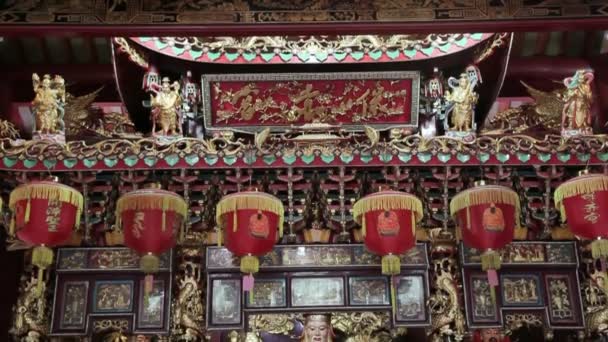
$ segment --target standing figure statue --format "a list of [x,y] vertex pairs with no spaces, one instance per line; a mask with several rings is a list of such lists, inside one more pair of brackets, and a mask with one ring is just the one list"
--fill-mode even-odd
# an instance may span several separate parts
[[[472,77],[466,72],[460,74],[458,81],[455,77],[450,77],[447,82],[450,90],[445,92],[444,98],[446,102],[444,112],[444,127],[447,136],[469,142],[473,141],[476,135],[475,110],[479,97],[474,88],[479,84],[479,75]],[[448,123],[448,118],[451,124]]]
[[64,128],[63,119],[66,96],[65,87],[65,81],[61,76],[57,75],[51,80],[51,76],[47,74],[43,76],[42,81],[36,73],[32,74],[33,88],[36,96],[32,102],[32,110],[35,116],[35,123],[34,132],[40,134],[61,134]]
[[157,132],[156,129],[157,125],[160,126],[160,135],[164,136],[177,135],[181,135],[181,121],[182,121],[180,108],[182,100],[180,93],[180,86],[178,82],[174,82],[171,85],[168,77],[164,77],[159,90],[152,89],[150,90],[156,94],[151,94],[152,116],[152,131],[155,136]]
[[474,84],[469,81],[469,76],[465,73],[462,72],[456,86],[453,78],[448,82],[452,91],[446,91],[445,99],[453,104],[451,112],[451,121],[452,125],[449,129],[455,131],[468,132],[473,129],[474,114],[475,106],[478,100],[478,95],[474,90]]
[[577,70],[574,76],[564,79],[564,84],[567,88],[564,95],[560,96],[564,104],[562,114],[562,134],[566,136],[571,136],[581,134],[592,134],[592,119],[591,108],[593,99],[593,95],[591,89],[591,83],[594,79],[594,75],[591,71],[581,70]]

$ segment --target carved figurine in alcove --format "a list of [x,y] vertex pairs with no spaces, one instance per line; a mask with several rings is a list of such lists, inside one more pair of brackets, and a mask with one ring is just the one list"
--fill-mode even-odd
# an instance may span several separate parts
[[[153,96],[151,93],[152,119],[152,131],[154,136],[169,137],[181,136],[181,110],[182,98],[180,92],[180,86],[178,82],[173,82],[171,85],[169,78],[164,77],[159,90],[152,88]],[[157,125],[161,129],[157,133]]]
[[566,87],[565,93],[560,97],[564,103],[561,122],[562,128],[562,135],[566,137],[588,134],[592,134],[592,117],[591,108],[593,100],[593,95],[591,89],[591,83],[594,78],[593,72],[585,70],[579,70],[572,76],[563,80]]
[[32,75],[33,89],[35,93],[35,97],[32,103],[32,109],[35,119],[34,133],[33,135],[34,139],[40,139],[51,140],[56,142],[65,143],[65,136],[64,134],[65,126],[63,122],[64,110],[66,100],[65,81],[61,76],[57,75],[52,78],[49,74],[44,75],[42,79],[35,73]]
[[447,135],[451,137],[458,138],[467,141],[474,140],[476,125],[474,120],[475,116],[475,107],[478,101],[479,97],[474,89],[477,83],[471,81],[467,73],[462,73],[457,81],[453,76],[448,79],[448,84],[451,90],[446,91],[445,98],[448,103],[448,112],[450,120],[450,124],[447,130]]
[[331,342],[333,333],[331,326],[331,316],[326,314],[310,314],[305,316],[305,320],[302,342]]

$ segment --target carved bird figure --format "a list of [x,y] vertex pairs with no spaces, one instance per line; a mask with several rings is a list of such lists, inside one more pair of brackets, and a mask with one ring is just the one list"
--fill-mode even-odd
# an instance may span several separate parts
[[375,129],[369,126],[364,126],[365,133],[368,138],[370,141],[370,148],[373,147],[379,142],[380,136],[379,132]]
[[270,128],[267,127],[260,132],[256,132],[254,138],[255,145],[259,151],[265,151],[264,147],[263,149],[264,144],[267,140],[270,135]]
[[83,129],[90,128],[98,124],[98,121],[102,119],[102,113],[91,108],[91,105],[95,100],[102,88],[100,88],[90,93],[82,96],[75,96],[71,94],[67,94],[66,99],[64,119],[66,136],[76,135]]

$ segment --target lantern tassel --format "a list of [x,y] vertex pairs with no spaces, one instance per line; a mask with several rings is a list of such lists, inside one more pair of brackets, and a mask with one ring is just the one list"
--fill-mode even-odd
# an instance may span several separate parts
[[387,255],[382,257],[382,274],[385,275],[396,275],[400,273],[400,260],[399,256],[391,254]]
[[366,235],[366,220],[365,215],[363,215],[362,220],[362,236],[365,237]]
[[32,254],[32,264],[38,268],[37,285],[37,290],[39,294],[42,294],[43,289],[44,275],[44,270],[52,265],[53,259],[53,251],[51,248],[44,246],[38,246],[33,249]]
[[501,266],[501,260],[500,255],[497,251],[489,250],[484,253],[481,256],[482,270],[486,272],[489,285],[490,285],[490,292],[491,298],[493,303],[496,303],[496,294],[495,289],[499,284],[498,278],[497,271]]
[[152,254],[153,253],[149,253],[145,255],[143,255],[140,259],[140,268],[144,273],[149,274],[155,273],[158,272],[160,265],[160,260],[157,256]]
[[146,300],[149,296],[149,295],[152,291],[153,290],[154,276],[153,274],[147,274],[144,279],[144,293]]
[[600,239],[598,239],[593,241],[592,240],[591,245],[592,257],[595,259],[605,258],[608,257],[608,240]]
[[15,216],[14,213],[11,217],[11,219],[9,227],[9,233],[10,237],[14,237],[15,235],[16,229],[15,224],[16,226],[15,220]]
[[391,276],[391,281],[390,279],[391,285],[391,289],[390,287],[391,295],[391,307],[393,318],[396,317],[396,297],[395,280],[393,276]]
[[217,239],[216,237],[217,242],[217,246],[220,247],[222,246],[223,241],[223,230],[220,228],[218,228],[217,231]]
[[24,218],[26,224],[29,223],[30,219],[31,209],[31,200],[29,196],[28,195],[27,202]]
[[240,269],[242,273],[247,273],[251,274],[256,273],[259,271],[259,259],[255,256],[250,255],[246,255],[241,258],[240,265]]

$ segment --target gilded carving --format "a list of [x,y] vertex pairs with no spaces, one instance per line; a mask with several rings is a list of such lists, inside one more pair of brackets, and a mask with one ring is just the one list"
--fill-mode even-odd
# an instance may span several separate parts
[[570,297],[570,289],[567,283],[568,279],[567,278],[563,279],[549,279],[550,303],[550,308],[552,316],[561,319],[573,318],[574,313]]
[[592,134],[591,126],[592,122],[591,108],[593,100],[593,94],[591,90],[591,83],[594,78],[593,71],[577,70],[574,76],[564,79],[564,84],[566,88],[565,94],[561,98],[564,103],[561,122],[562,126],[562,135],[569,136],[583,134]]
[[607,288],[608,284],[608,277],[605,272],[594,270],[589,275],[584,288],[584,296],[586,304],[585,322],[586,332],[588,336],[604,333],[608,330],[608,292]]
[[61,76],[57,75],[53,78],[48,74],[43,76],[42,81],[37,73],[32,74],[33,89],[35,93],[35,97],[32,103],[32,108],[35,118],[35,125],[34,132],[38,132],[41,134],[56,134],[64,131],[65,127],[63,120],[65,100],[66,100],[65,81]]
[[200,341],[203,337],[204,315],[205,307],[203,301],[204,292],[201,282],[202,270],[200,264],[192,261],[188,261],[189,250],[198,250],[186,248],[181,254],[185,259],[179,264],[179,273],[177,277],[177,295],[173,300],[171,312],[172,321],[171,324],[171,331],[173,336],[185,341]]
[[38,281],[42,280],[34,276],[27,279],[28,276],[27,271],[21,278],[21,285],[19,291],[19,296],[13,310],[13,324],[9,332],[17,340],[29,342],[33,342],[42,341],[43,336],[45,336],[48,330],[48,318],[49,310],[47,300],[47,286],[45,282],[39,285]]
[[152,130],[153,134],[157,133],[156,128],[159,127],[161,135],[165,136],[181,134],[181,123],[182,119],[181,114],[181,108],[182,100],[180,92],[180,84],[176,81],[171,84],[168,77],[164,77],[160,86],[160,90],[158,90],[151,88],[152,93],[150,97],[152,109]]
[[457,277],[455,269],[456,264],[455,259],[451,258],[437,259],[433,262],[434,268],[434,281],[433,288],[434,292],[429,299],[428,306],[432,316],[431,325],[427,330],[427,335],[431,341],[442,341],[444,336],[451,336],[458,340],[462,339],[465,333],[465,321],[460,302],[460,296],[457,285]]
[[472,82],[466,73],[462,73],[459,79],[451,78],[448,80],[451,90],[446,91],[445,97],[448,103],[452,105],[451,114],[451,125],[449,129],[454,131],[465,132],[471,131],[474,127],[474,122],[475,106],[478,100],[478,95],[474,90],[476,83]]
[[14,124],[9,121],[1,119],[0,120],[0,139],[18,139],[19,137],[19,133]]

